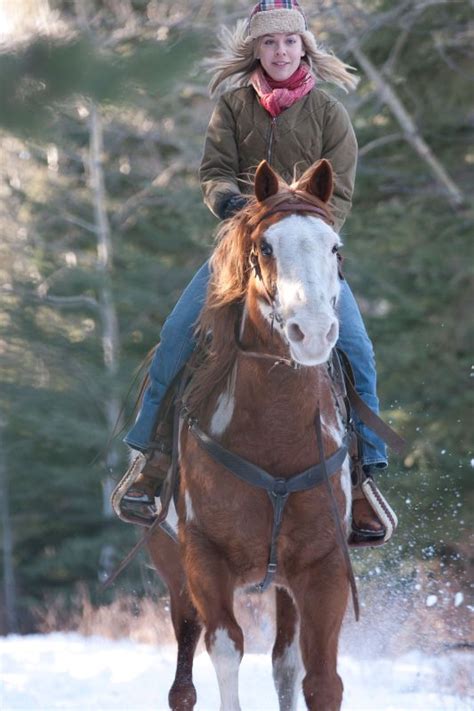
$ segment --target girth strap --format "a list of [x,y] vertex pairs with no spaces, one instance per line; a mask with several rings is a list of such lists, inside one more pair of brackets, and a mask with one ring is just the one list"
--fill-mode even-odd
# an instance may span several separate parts
[[319,485],[341,469],[348,452],[348,432],[344,436],[342,445],[333,455],[304,471],[288,478],[275,477],[256,465],[225,448],[206,434],[185,409],[183,415],[191,432],[204,450],[216,461],[224,466],[239,479],[253,486],[264,489],[268,493],[273,509],[273,523],[268,564],[264,580],[256,586],[257,591],[262,592],[266,590],[273,580],[277,567],[277,543],[282,521],[283,514],[289,495],[294,492],[307,490]]

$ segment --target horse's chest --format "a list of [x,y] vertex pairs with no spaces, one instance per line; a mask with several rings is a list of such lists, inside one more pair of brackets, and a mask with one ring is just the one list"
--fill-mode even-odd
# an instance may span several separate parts
[[[242,403],[236,408],[222,439],[224,446],[261,467],[273,475],[286,476],[300,472],[313,465],[318,458],[314,421],[316,406],[314,402],[308,405],[304,400],[293,402],[291,408],[280,406],[284,403],[259,403],[257,398],[252,402]],[[331,453],[337,449],[341,439],[340,424],[336,411],[332,408],[326,410],[323,419],[326,452]]]

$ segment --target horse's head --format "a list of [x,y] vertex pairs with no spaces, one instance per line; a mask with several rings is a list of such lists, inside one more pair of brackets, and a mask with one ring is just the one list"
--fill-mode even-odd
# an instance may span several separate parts
[[313,166],[296,182],[288,187],[264,160],[259,166],[255,178],[255,193],[259,209],[249,223],[252,228],[250,257],[253,273],[249,286],[264,317],[280,324],[282,338],[287,341],[292,359],[303,365],[312,366],[326,362],[338,338],[339,330],[336,308],[340,290],[340,280],[338,274],[338,251],[341,245],[340,238],[331,226],[331,216],[328,205],[333,189],[333,174],[329,161],[322,160]]

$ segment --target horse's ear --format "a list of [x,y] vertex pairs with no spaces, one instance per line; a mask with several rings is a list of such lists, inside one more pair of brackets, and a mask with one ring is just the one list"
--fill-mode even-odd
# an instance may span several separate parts
[[334,183],[333,170],[330,162],[325,159],[321,159],[307,170],[298,182],[298,188],[302,189],[323,201],[325,204],[329,201],[332,195],[334,187]]
[[262,160],[257,168],[255,176],[255,194],[258,201],[261,202],[265,200],[269,197],[277,193],[279,189],[279,182],[277,174],[275,173],[266,160]]

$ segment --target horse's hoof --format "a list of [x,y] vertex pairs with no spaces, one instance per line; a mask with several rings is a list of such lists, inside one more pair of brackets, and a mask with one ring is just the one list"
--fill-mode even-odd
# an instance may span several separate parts
[[193,711],[195,705],[197,700],[197,696],[195,688],[193,684],[182,685],[178,686],[174,684],[171,688],[168,696],[168,700],[171,711]]

